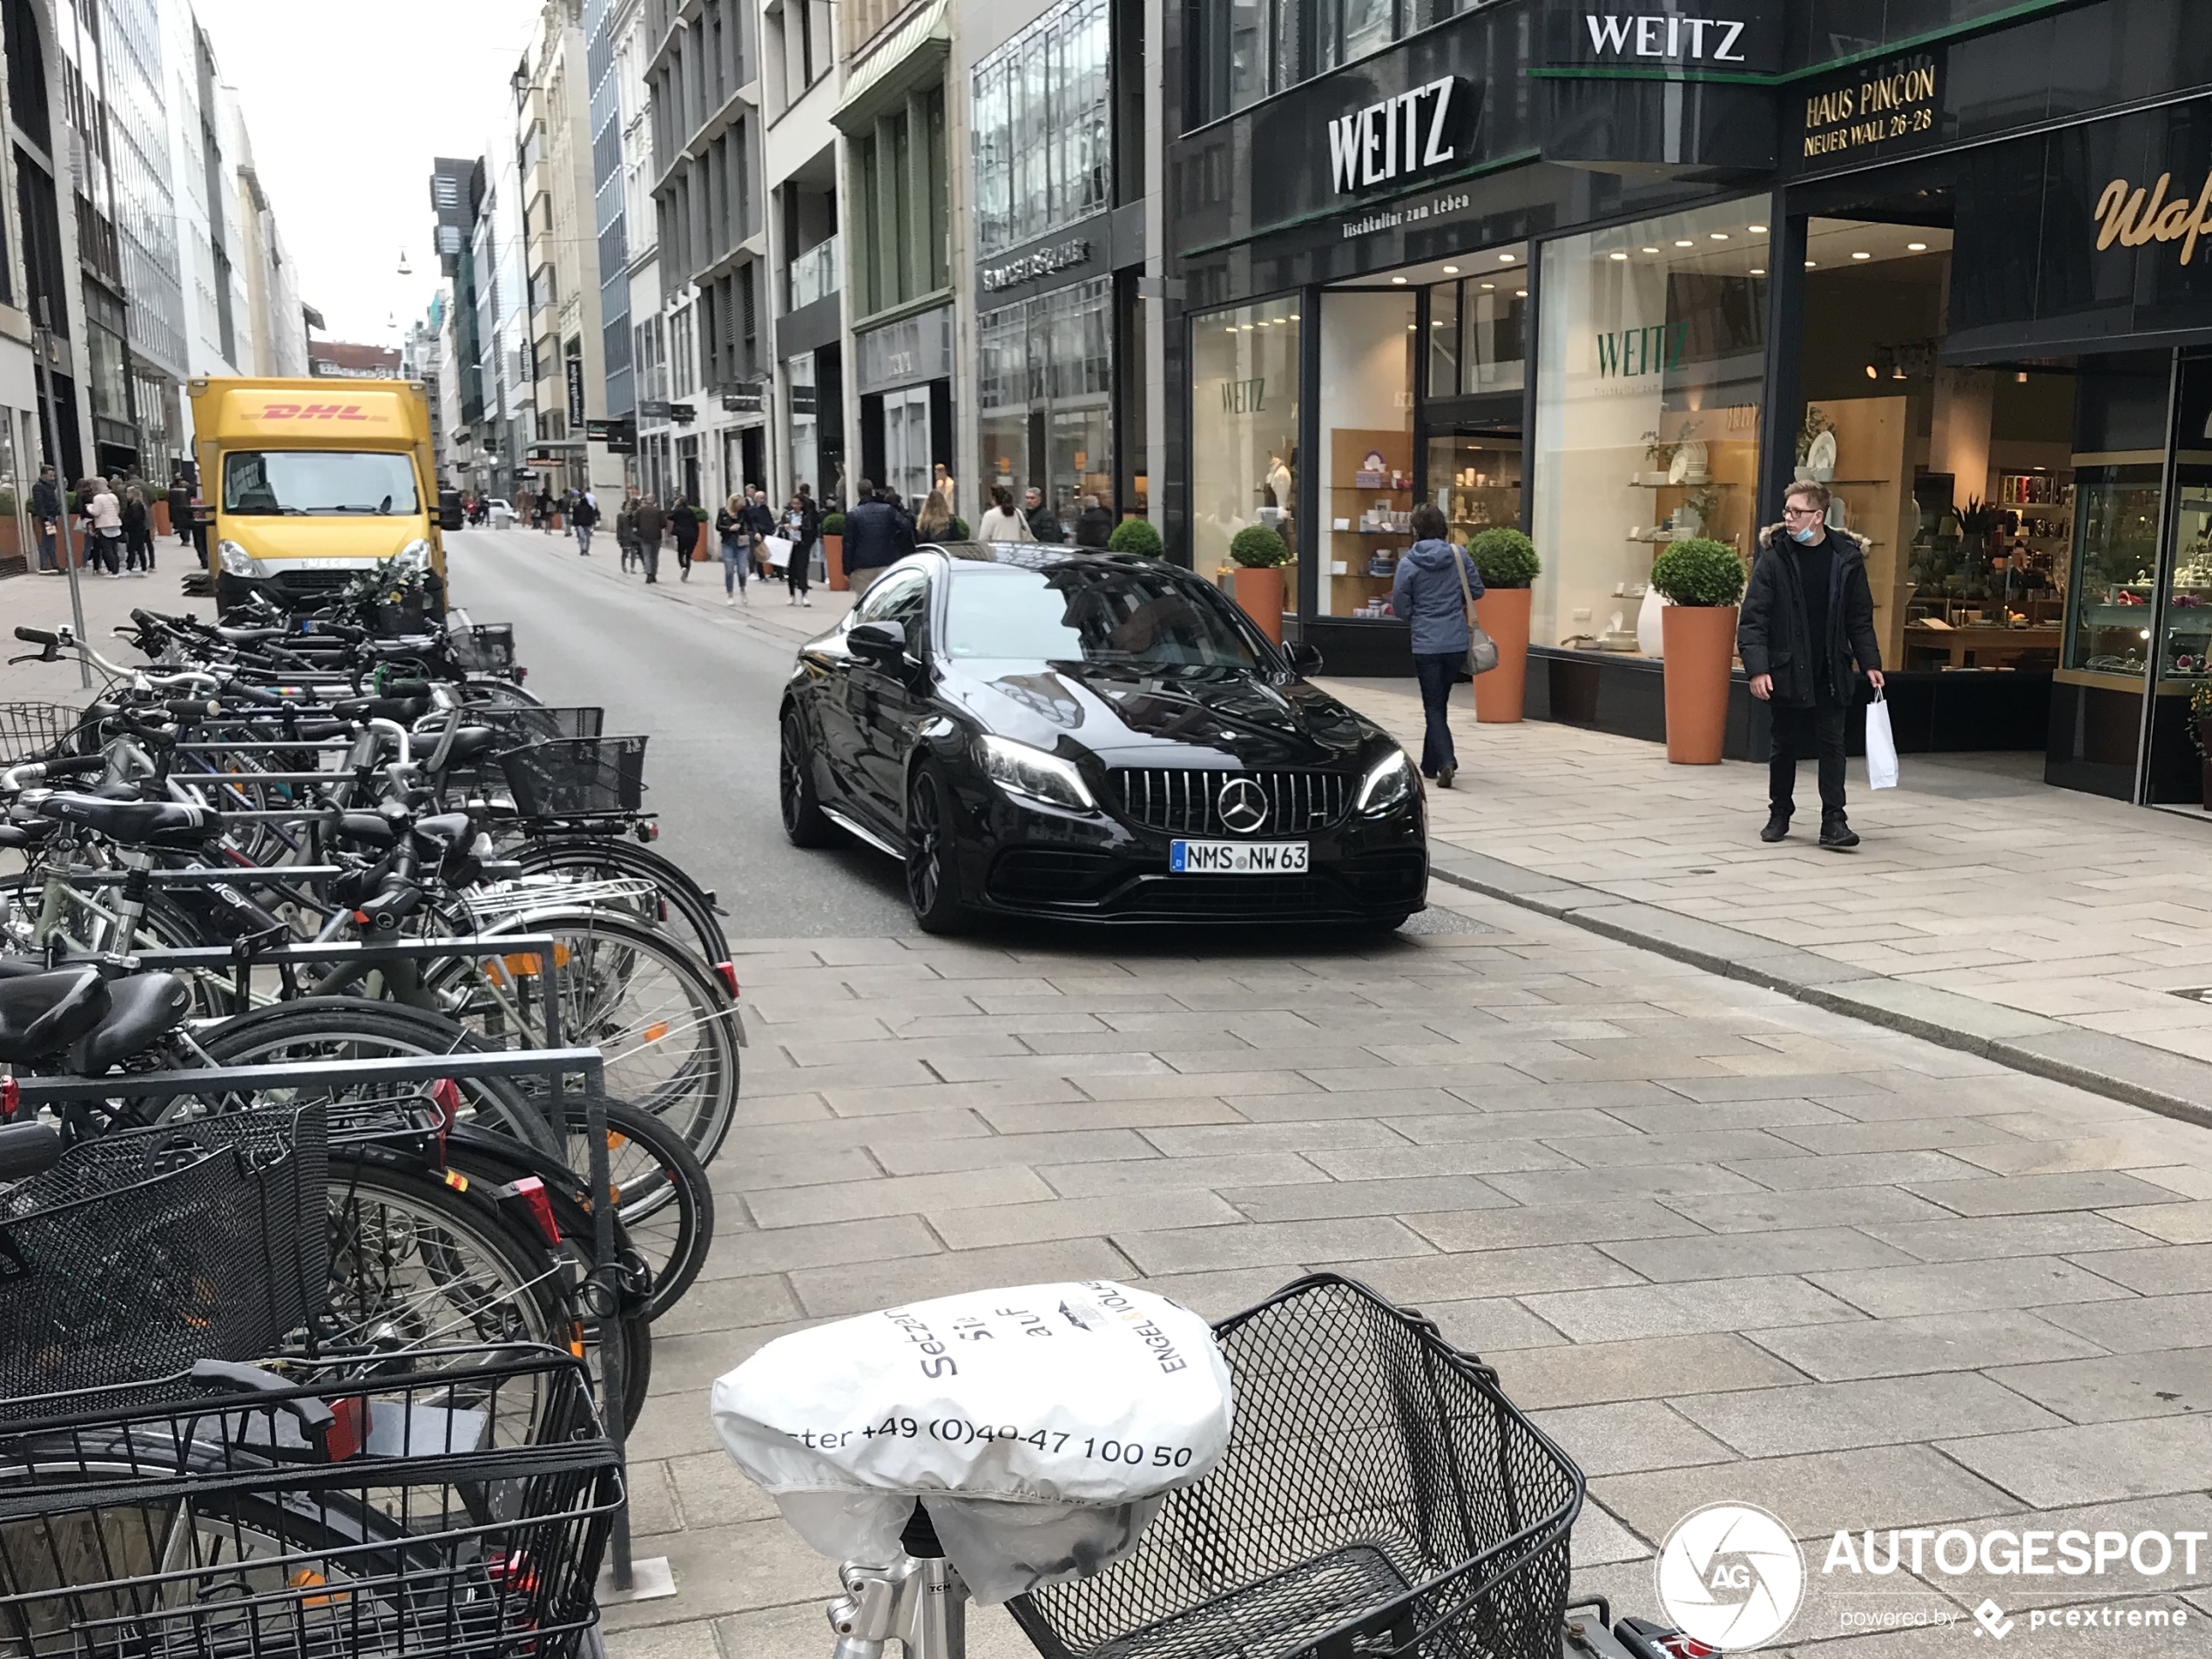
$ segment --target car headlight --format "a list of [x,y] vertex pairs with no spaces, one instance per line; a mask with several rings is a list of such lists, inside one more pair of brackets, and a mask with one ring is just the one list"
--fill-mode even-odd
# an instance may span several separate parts
[[408,543],[395,557],[394,563],[398,570],[404,572],[424,570],[429,567],[432,553],[431,546],[428,539],[417,538]]
[[242,578],[258,577],[260,573],[259,562],[246,552],[240,545],[227,538],[218,541],[218,556],[224,573]]
[[1356,800],[1357,810],[1365,816],[1381,816],[1403,806],[1413,794],[1416,787],[1413,765],[1403,750],[1395,750],[1367,772]]
[[1096,804],[1077,768],[1065,759],[1025,744],[995,735],[982,736],[978,745],[980,761],[990,780],[1011,796],[1072,811],[1096,812]]

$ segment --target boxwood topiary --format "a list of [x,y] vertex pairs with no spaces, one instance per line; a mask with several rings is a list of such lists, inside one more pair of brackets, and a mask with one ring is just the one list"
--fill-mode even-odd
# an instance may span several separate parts
[[1163,557],[1163,545],[1160,535],[1148,520],[1138,517],[1130,517],[1118,522],[1109,537],[1108,547],[1109,550],[1133,556],[1155,559]]
[[1500,526],[1483,530],[1469,543],[1469,551],[1487,588],[1521,589],[1530,587],[1542,566],[1531,539],[1516,528]]
[[1698,607],[1725,607],[1739,603],[1746,583],[1743,562],[1731,546],[1710,538],[1695,537],[1672,543],[1658,554],[1652,565],[1651,582],[1660,593],[1677,605]]
[[822,516],[819,525],[819,533],[824,536],[842,536],[845,527],[845,515],[841,512],[833,512]]
[[1282,537],[1274,528],[1265,525],[1251,525],[1238,531],[1231,544],[1230,553],[1234,563],[1248,568],[1276,568],[1288,562],[1290,555]]

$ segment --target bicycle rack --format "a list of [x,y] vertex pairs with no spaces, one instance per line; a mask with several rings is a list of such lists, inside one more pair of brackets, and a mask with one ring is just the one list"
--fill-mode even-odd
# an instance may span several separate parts
[[[546,1048],[398,1059],[306,1062],[133,1074],[126,1081],[133,1097],[173,1098],[181,1096],[344,1084],[418,1083],[526,1075],[541,1076],[556,1097],[571,1077],[583,1080],[596,1258],[602,1264],[614,1260],[614,1205],[598,1200],[611,1186],[603,1058],[598,1049],[562,1048],[559,966],[550,934],[518,934],[465,939],[286,945],[245,955],[222,946],[141,952],[132,960],[145,969],[215,969],[289,961],[300,963],[535,953],[547,974]],[[646,1561],[647,1585],[637,1586],[626,1498],[614,1515],[610,1541],[613,1589],[634,1600],[675,1594],[665,1558]],[[17,1080],[22,1105],[34,1111],[42,1105],[114,1097],[120,1080],[111,1077],[26,1077]],[[625,1394],[623,1346],[618,1341],[603,1345],[600,1379],[607,1434],[626,1469],[626,1431],[620,1404]]]

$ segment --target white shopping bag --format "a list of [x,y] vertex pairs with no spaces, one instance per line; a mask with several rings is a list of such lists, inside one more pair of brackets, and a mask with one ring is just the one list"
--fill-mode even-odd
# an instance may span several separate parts
[[1898,765],[1890,715],[1883,692],[1878,689],[1873,701],[1866,708],[1865,749],[1870,787],[1876,790],[1897,787],[1898,778]]
[[787,566],[792,553],[792,543],[787,539],[776,536],[763,537],[761,544],[762,556],[765,563],[773,569],[781,570]]

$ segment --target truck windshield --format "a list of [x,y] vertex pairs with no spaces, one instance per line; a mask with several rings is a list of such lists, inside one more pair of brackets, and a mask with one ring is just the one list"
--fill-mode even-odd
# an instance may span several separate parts
[[223,511],[245,516],[413,516],[419,510],[415,482],[408,456],[388,453],[308,451],[232,452],[225,457]]

